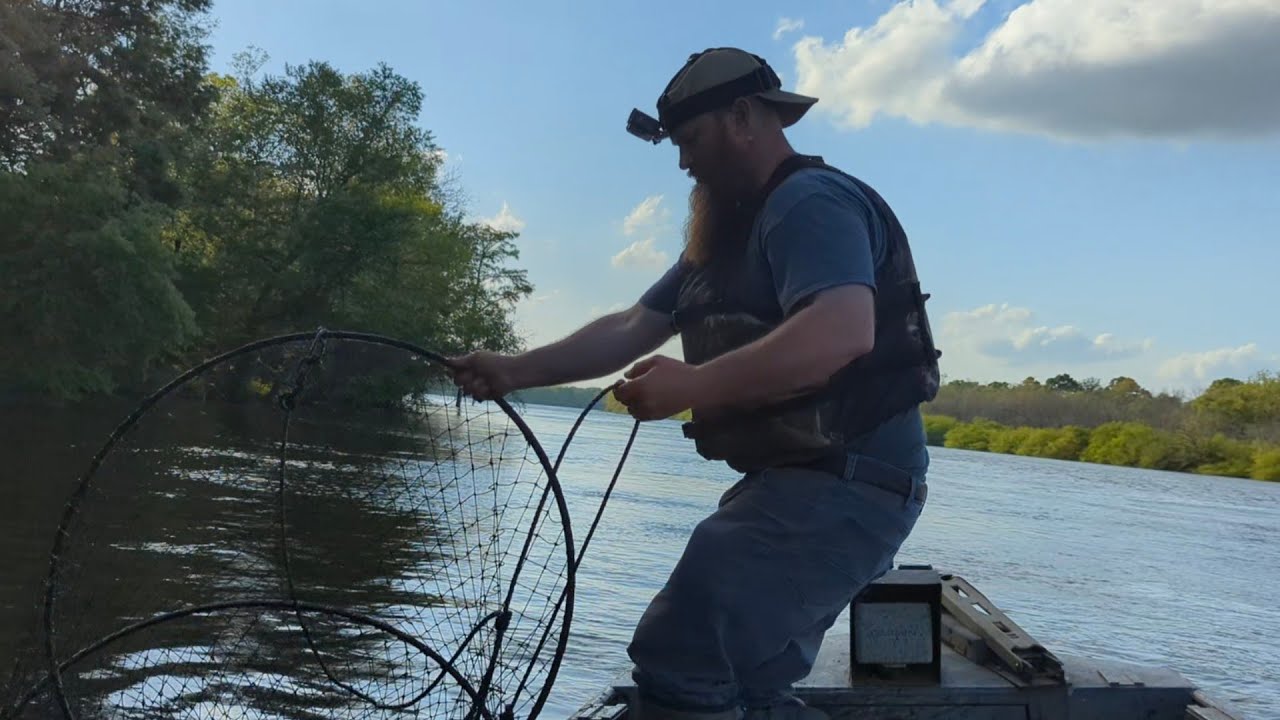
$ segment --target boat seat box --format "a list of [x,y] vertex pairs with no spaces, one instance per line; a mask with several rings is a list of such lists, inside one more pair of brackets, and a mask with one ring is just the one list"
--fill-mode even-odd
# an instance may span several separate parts
[[876,579],[853,601],[850,612],[850,683],[937,684],[941,679],[941,651],[942,583],[939,574],[929,566],[901,566]]

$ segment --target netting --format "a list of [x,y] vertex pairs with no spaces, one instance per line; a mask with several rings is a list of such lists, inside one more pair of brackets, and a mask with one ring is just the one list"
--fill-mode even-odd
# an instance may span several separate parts
[[108,439],[71,495],[54,542],[39,627],[14,673],[0,718],[456,718],[467,720],[537,717],[551,690],[569,637],[576,566],[587,545],[575,550],[570,519],[554,465],[520,415],[506,402],[474,403],[457,395],[444,358],[407,343],[368,334],[323,331],[258,341],[193,368],[145,401]]

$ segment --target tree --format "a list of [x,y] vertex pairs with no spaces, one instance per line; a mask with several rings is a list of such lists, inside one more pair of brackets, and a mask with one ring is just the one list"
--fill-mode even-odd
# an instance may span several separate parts
[[133,173],[133,191],[174,200],[174,186],[167,177],[185,128],[206,111],[214,96],[204,79],[207,63],[201,19],[211,0],[7,0],[0,10],[0,86],[12,93],[12,101],[0,104],[0,170],[22,170],[39,160],[67,161],[79,152],[106,146],[121,147]]
[[1149,391],[1141,387],[1133,378],[1125,376],[1119,376],[1111,380],[1107,387],[1108,391],[1117,394],[1132,397],[1140,397],[1149,398],[1153,396]]
[[1045,380],[1045,386],[1052,390],[1062,392],[1079,392],[1084,389],[1082,385],[1068,374],[1063,373]]
[[204,83],[205,53],[197,20],[208,0],[8,0],[0,5],[0,224],[0,284],[0,332],[22,341],[8,343],[0,355],[0,385],[61,397],[108,391],[141,378],[194,333],[191,310],[175,287],[172,260],[161,242],[163,229],[182,199],[176,172],[189,145],[189,124],[204,112],[212,95]]
[[512,315],[518,301],[533,291],[524,271],[510,265],[519,258],[514,235],[466,220],[461,210],[451,207],[438,175],[440,153],[430,133],[417,126],[423,97],[419,86],[382,65],[366,73],[345,74],[320,61],[287,68],[283,76],[253,77],[262,62],[243,55],[239,77],[214,79],[222,93],[206,124],[207,149],[188,177],[193,202],[172,237],[182,270],[182,287],[195,307],[205,334],[204,354],[266,335],[310,329],[320,325],[389,334],[449,353],[478,348],[510,351],[520,346]]

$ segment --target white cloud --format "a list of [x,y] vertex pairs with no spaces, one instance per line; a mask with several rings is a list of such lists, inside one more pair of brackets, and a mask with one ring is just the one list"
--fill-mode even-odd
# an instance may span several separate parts
[[484,218],[480,222],[496,230],[510,232],[520,232],[524,228],[526,224],[524,220],[516,216],[511,210],[508,203],[504,202],[499,212],[495,216],[488,218]]
[[1218,378],[1226,376],[1235,376],[1239,379],[1245,379],[1266,364],[1255,342],[1232,348],[1222,348],[1203,352],[1182,354],[1172,357],[1161,364],[1157,370],[1157,375],[1165,381],[1174,382],[1204,384]]
[[783,17],[778,20],[777,25],[773,34],[775,40],[779,39],[785,34],[801,30],[804,26],[804,20]]
[[623,221],[623,232],[627,235],[633,235],[640,231],[654,228],[669,217],[669,211],[664,207],[659,208],[663,198],[663,195],[655,195],[646,198],[633,208]]
[[597,305],[591,306],[588,312],[588,319],[594,319],[604,315],[622,311],[630,306],[626,303],[618,302],[603,308]]
[[1091,335],[1072,325],[1049,326],[1033,322],[1033,313],[1027,308],[990,304],[973,310],[948,313],[942,317],[937,329],[938,343],[944,354],[944,363],[953,350],[957,355],[988,364],[994,360],[1028,369],[1076,366],[1085,364],[1110,362],[1135,357],[1151,349],[1153,341],[1123,341],[1108,333]]
[[668,254],[657,246],[657,237],[670,231],[669,219],[671,213],[662,203],[663,195],[652,195],[644,199],[633,208],[622,221],[622,231],[625,236],[641,235],[642,239],[635,241],[612,257],[611,263],[614,268],[640,269],[661,269],[669,264]]
[[872,27],[854,27],[832,43],[807,36],[794,45],[798,91],[819,96],[818,111],[831,113],[847,127],[863,127],[882,114],[922,124],[936,123],[1073,138],[1137,137],[1245,137],[1280,132],[1280,92],[1271,91],[1280,72],[1280,5],[1276,0],[1030,0],[1007,15],[974,49],[959,57],[952,48],[985,3],[981,0],[903,0],[884,13]]
[[668,265],[669,261],[667,253],[656,248],[654,237],[650,237],[636,241],[612,257],[612,265],[617,268],[638,269],[662,269]]

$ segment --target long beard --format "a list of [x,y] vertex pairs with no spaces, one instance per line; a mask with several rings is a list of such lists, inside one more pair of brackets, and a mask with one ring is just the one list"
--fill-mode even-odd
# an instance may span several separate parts
[[752,218],[746,208],[734,197],[716,192],[704,183],[698,182],[691,188],[689,199],[689,213],[685,228],[685,243],[684,254],[687,260],[696,266],[703,266],[716,257],[745,245]]

